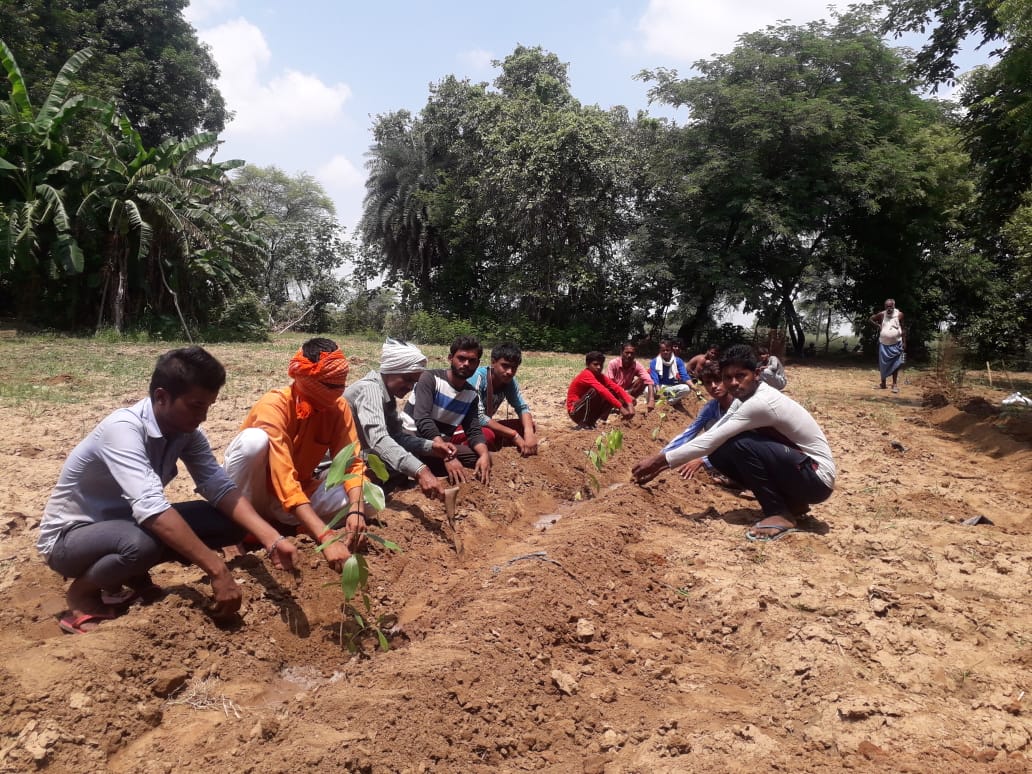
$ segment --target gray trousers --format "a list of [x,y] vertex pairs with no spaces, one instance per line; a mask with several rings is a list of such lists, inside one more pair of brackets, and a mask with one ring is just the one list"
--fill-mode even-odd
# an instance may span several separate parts
[[[114,519],[73,526],[61,534],[46,561],[50,568],[67,578],[84,578],[97,587],[110,590],[119,589],[128,579],[145,575],[155,565],[169,561],[190,562],[155,537],[151,532],[129,519]],[[245,531],[205,501],[177,503],[173,506],[203,543],[214,550],[241,542]]]

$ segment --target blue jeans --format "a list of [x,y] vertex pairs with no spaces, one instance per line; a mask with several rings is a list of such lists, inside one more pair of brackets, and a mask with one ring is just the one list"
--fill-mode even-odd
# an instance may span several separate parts
[[[190,562],[158,539],[148,530],[129,519],[115,519],[74,526],[61,534],[47,560],[50,568],[67,578],[83,578],[99,588],[116,589],[122,586],[128,579],[144,575],[155,565],[169,561]],[[173,505],[201,541],[210,548],[217,549],[240,542],[245,531],[205,501],[192,501]]]
[[807,513],[810,505],[822,502],[830,497],[832,490],[820,480],[816,472],[816,464],[802,451],[763,434],[751,431],[737,435],[708,455],[711,463],[717,470],[751,490],[762,508],[765,518],[780,515],[795,519]]

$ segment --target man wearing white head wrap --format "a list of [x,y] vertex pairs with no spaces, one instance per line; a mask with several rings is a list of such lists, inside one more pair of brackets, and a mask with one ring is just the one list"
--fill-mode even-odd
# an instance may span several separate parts
[[414,373],[423,371],[427,363],[427,358],[418,347],[409,343],[391,338],[387,338],[382,348],[380,373],[386,375]]
[[345,397],[351,405],[360,438],[363,454],[372,452],[382,459],[391,475],[391,479],[404,476],[415,479],[424,495],[443,499],[443,486],[440,481],[416,454],[431,454],[442,459],[454,457],[455,446],[438,437],[433,442],[404,432],[398,414],[396,400],[405,397],[419,379],[427,364],[427,358],[416,346],[402,341],[388,338],[383,345],[380,370],[370,372],[346,389]]

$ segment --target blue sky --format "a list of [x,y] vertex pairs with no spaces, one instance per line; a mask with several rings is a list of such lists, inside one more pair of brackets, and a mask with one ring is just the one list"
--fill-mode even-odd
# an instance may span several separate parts
[[643,68],[671,67],[687,75],[693,61],[731,50],[737,36],[783,19],[799,24],[827,16],[828,5],[844,9],[849,3],[822,0],[567,0],[507,2],[456,0],[412,2],[333,0],[193,0],[186,13],[201,39],[210,45],[221,72],[219,87],[235,117],[224,132],[219,158],[240,158],[260,166],[276,165],[289,173],[305,171],[316,176],[336,203],[339,219],[351,234],[360,215],[372,119],[378,114],[404,108],[416,113],[426,104],[429,85],[449,74],[489,82],[498,74],[489,62],[504,58],[518,44],[544,47],[569,65],[572,92],[582,103],[648,109],[647,85],[632,78]]

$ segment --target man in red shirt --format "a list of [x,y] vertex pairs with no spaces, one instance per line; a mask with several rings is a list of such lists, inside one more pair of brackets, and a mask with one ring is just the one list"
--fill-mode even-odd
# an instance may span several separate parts
[[634,398],[626,391],[603,373],[604,355],[598,351],[588,352],[585,358],[586,368],[575,377],[569,386],[566,405],[569,416],[580,429],[594,429],[597,421],[616,409],[624,419],[634,417]]

